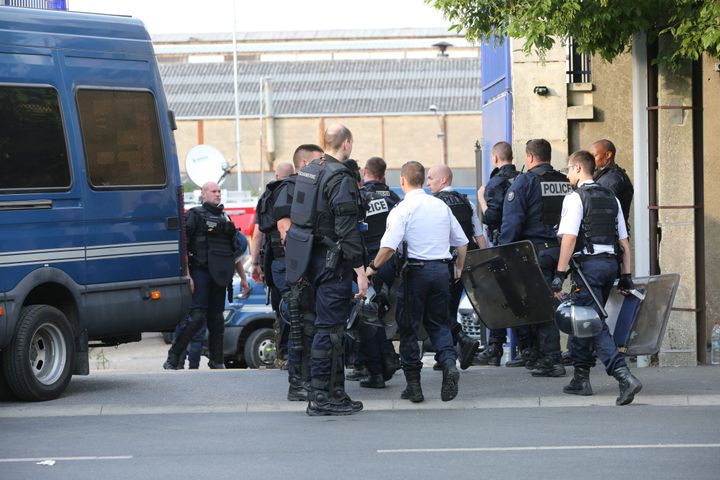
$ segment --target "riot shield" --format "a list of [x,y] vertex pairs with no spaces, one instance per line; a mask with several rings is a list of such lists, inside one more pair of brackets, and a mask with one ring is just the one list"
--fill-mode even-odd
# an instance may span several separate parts
[[658,353],[663,339],[680,279],[680,274],[674,273],[633,279],[636,289],[644,293],[645,297],[640,303],[639,308],[628,309],[628,303],[634,302],[635,298],[622,296],[614,287],[605,306],[608,316],[606,321],[611,332],[615,335],[621,336],[626,340],[618,342],[626,345],[617,345],[625,350],[626,355],[652,355]]
[[499,329],[549,322],[553,320],[555,311],[555,299],[541,271],[533,245],[529,240],[484,249],[468,251],[461,278],[469,299],[480,319],[488,328]]

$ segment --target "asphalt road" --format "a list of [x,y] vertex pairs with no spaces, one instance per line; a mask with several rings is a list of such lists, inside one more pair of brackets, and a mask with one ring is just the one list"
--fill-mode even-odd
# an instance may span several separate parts
[[474,479],[478,478],[589,479],[628,478],[637,479],[716,479],[720,477],[720,407],[664,407],[640,406],[632,408],[605,408],[496,409],[477,411],[368,411],[350,417],[311,418],[300,412],[237,414],[222,413],[53,417],[1,419],[0,478],[9,480],[101,478],[105,480],[202,478],[351,479]]

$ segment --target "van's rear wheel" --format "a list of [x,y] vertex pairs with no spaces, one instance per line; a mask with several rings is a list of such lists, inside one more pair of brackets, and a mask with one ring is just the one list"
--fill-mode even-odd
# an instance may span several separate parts
[[75,355],[72,332],[69,322],[61,311],[48,305],[32,305],[22,309],[17,330],[12,342],[2,353],[2,366],[9,389],[21,400],[42,401],[57,398],[66,388],[71,378],[71,373]]
[[252,369],[256,369],[262,367],[271,368],[274,366],[276,355],[275,337],[273,329],[269,328],[260,328],[251,333],[245,344],[244,351],[244,355],[247,366]]

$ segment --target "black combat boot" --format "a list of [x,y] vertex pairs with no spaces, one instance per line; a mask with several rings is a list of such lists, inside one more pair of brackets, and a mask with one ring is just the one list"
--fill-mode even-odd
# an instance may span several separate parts
[[393,352],[383,356],[382,360],[382,364],[383,380],[386,382],[393,378],[395,372],[401,368],[399,355],[393,351]]
[[535,369],[531,371],[532,377],[561,377],[566,375],[566,370],[561,361],[556,359],[549,355],[547,355],[539,360]]
[[634,400],[634,396],[642,390],[642,384],[636,377],[632,375],[627,366],[616,367],[613,372],[613,376],[619,383],[619,389],[620,393],[616,400],[616,405],[620,406],[629,404]]
[[178,355],[173,352],[171,348],[168,352],[166,360],[163,365],[163,369],[168,370],[177,370],[179,361]]
[[306,402],[308,398],[307,397],[307,390],[305,389],[305,385],[303,385],[302,378],[300,375],[288,375],[288,383],[290,384],[288,387],[288,400],[292,402]]
[[458,333],[458,345],[460,364],[460,368],[464,370],[471,366],[476,354],[477,354],[479,347],[479,342],[463,332]]
[[306,410],[307,415],[312,416],[333,416],[350,415],[355,413],[352,407],[349,403],[344,403],[332,402],[328,391],[313,387],[308,397],[309,401]]
[[369,373],[366,367],[362,366],[356,366],[352,371],[345,375],[345,379],[349,381],[358,381],[368,376]]
[[490,343],[477,357],[476,364],[481,365],[499,366],[503,352],[501,345],[494,343]]
[[225,369],[224,362],[223,341],[223,337],[222,333],[213,332],[209,332],[208,339],[209,360],[208,365],[210,369]]
[[590,369],[586,367],[574,367],[574,375],[569,384],[563,387],[563,393],[585,396],[593,395],[592,387],[589,381]]
[[364,388],[373,388],[378,389],[385,388],[385,382],[382,374],[372,374],[367,377],[361,380],[360,381],[360,386]]
[[447,360],[442,364],[443,372],[443,377],[441,389],[441,401],[451,401],[457,396],[458,392],[459,377],[460,375],[455,364],[455,360]]
[[528,348],[519,348],[519,354],[513,359],[506,361],[505,366],[513,368],[518,367],[526,366],[527,363],[536,361],[537,353],[535,350]]
[[409,372],[405,371],[405,376],[407,384],[406,389],[401,394],[401,399],[407,399],[414,403],[419,403],[424,401],[424,397],[421,386],[420,375],[420,371],[413,371]]

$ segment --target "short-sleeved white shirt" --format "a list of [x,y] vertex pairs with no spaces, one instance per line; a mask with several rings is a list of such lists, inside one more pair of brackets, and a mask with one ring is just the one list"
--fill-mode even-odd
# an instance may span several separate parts
[[[583,205],[580,196],[577,192],[573,192],[566,196],[563,201],[561,218],[558,230],[558,237],[568,234],[578,236],[583,216]],[[627,229],[621,207],[619,202],[616,197],[618,208],[617,218],[618,234],[620,240],[628,238]],[[614,245],[593,244],[593,254],[610,253],[615,253]],[[587,184],[593,184],[594,182],[587,180],[578,184],[578,187]],[[590,254],[585,247],[582,253],[590,256]]]
[[468,244],[468,239],[448,206],[441,200],[425,193],[423,189],[416,189],[407,192],[404,198],[388,215],[386,222],[386,231],[381,240],[380,247],[385,247],[397,250],[402,241],[408,241],[408,258],[423,260],[432,260],[451,259],[450,247],[456,247]]

